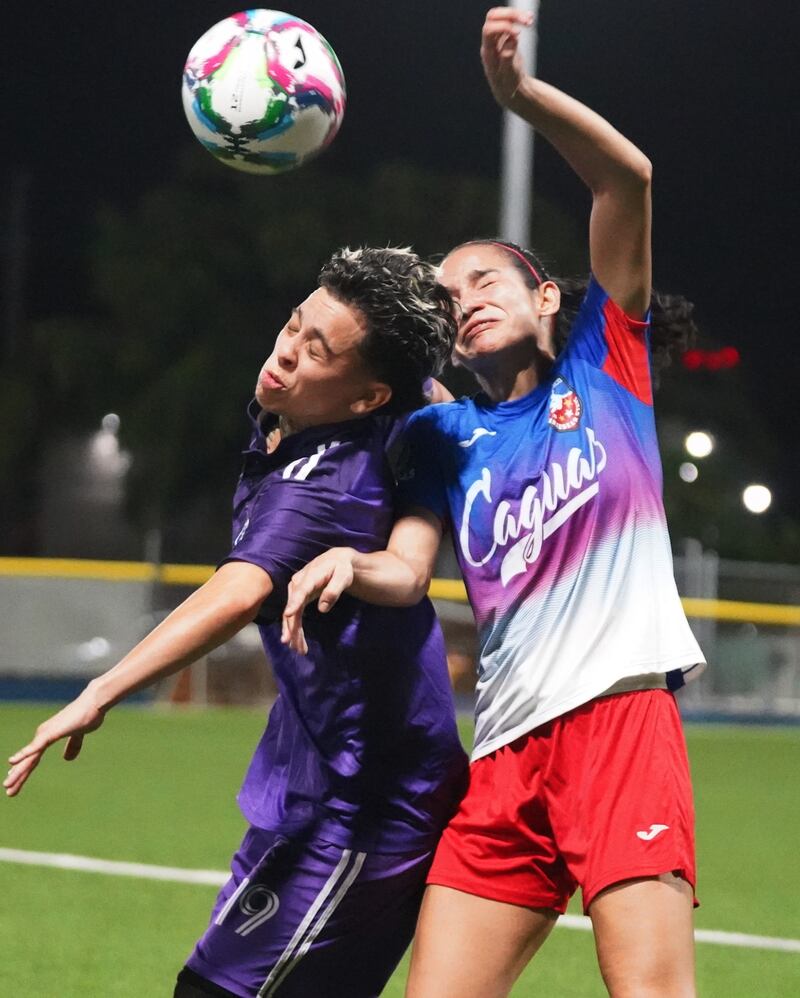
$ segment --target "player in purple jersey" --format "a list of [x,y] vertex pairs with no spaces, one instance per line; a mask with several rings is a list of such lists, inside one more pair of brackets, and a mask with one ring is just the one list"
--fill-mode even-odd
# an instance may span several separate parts
[[423,386],[450,354],[456,329],[450,298],[428,266],[407,250],[342,250],[323,268],[317,289],[291,313],[259,375],[251,411],[252,433],[235,497],[232,549],[213,577],[106,674],[93,681],[75,701],[40,726],[33,741],[13,756],[5,791],[16,796],[50,744],[66,737],[65,759],[75,759],[85,735],[101,726],[107,710],[128,694],[178,670],[256,620],[280,690],[241,788],[239,805],[250,827],[231,864],[232,876],[219,895],[209,925],[177,979],[176,998],[207,995],[376,998],[411,939],[433,849],[465,786],[466,762],[456,729],[441,631],[427,599],[412,607],[384,608],[345,599],[334,613],[307,620],[307,652],[297,655],[280,642],[280,616],[290,577],[313,557],[334,545],[349,544],[364,552],[385,548],[391,528],[394,479],[386,454],[405,413],[424,403]]
[[293,578],[284,619],[284,640],[292,647],[303,647],[302,608],[318,596],[320,609],[333,608],[342,593],[379,603],[415,602],[426,590],[444,527],[449,527],[477,624],[480,653],[474,746],[469,789],[438,846],[416,935],[407,998],[502,998],[551,930],[578,885],[593,925],[600,969],[612,996],[689,996],[695,994],[692,920],[695,874],[692,797],[684,741],[672,691],[704,665],[676,593],[661,494],[661,471],[653,416],[648,315],[651,299],[651,165],[643,154],[593,111],[523,71],[516,39],[531,17],[508,7],[487,14],[480,53],[494,97],[545,136],[591,190],[590,249],[592,277],[564,344],[559,327],[561,291],[529,253],[507,243],[480,239],[457,247],[444,258],[440,274],[461,312],[454,359],[475,375],[482,390],[475,398],[426,408],[412,417],[408,431],[411,457],[405,488],[411,509],[397,521],[386,552],[330,551]]

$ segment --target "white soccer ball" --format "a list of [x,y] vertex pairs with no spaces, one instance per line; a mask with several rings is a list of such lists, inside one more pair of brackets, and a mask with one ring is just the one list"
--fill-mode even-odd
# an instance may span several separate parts
[[332,141],[342,122],[346,101],[345,82],[340,63],[328,42],[307,22],[280,11],[257,9],[237,13],[211,27],[192,47],[184,69],[182,90],[183,106],[192,131],[204,147],[225,164],[250,173],[273,174],[292,169],[321,152]]

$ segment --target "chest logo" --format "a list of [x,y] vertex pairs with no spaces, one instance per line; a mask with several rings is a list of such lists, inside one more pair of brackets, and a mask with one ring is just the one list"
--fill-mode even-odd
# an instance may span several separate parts
[[550,394],[548,424],[560,432],[574,430],[580,422],[583,408],[580,398],[572,387],[559,376],[554,383]]
[[304,481],[317,466],[324,455],[329,451],[340,446],[340,441],[334,440],[326,444],[319,444],[314,455],[301,457],[287,464],[282,473],[282,479],[293,479],[297,481]]
[[470,438],[468,439],[459,441],[459,446],[466,449],[472,446],[479,439],[484,436],[497,436],[496,431],[491,431],[483,427],[478,427],[473,430]]

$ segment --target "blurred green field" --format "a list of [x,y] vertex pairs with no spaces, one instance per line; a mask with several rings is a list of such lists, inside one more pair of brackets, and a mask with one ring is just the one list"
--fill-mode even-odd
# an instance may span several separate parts
[[[0,801],[0,847],[55,852],[170,866],[224,870],[244,828],[233,799],[243,771],[264,722],[262,712],[238,710],[164,711],[131,708],[115,710],[101,730],[88,738],[79,761],[67,765],[52,751],[19,799]],[[18,998],[154,998],[171,995],[174,976],[205,925],[216,888],[0,863],[0,996]],[[800,792],[800,730],[707,726],[687,729],[698,814],[699,928],[800,939]],[[800,995],[800,954],[698,944],[699,993],[707,998],[768,998]],[[529,995],[592,998],[606,994],[595,967],[592,939],[588,933],[558,928],[512,993],[518,998]],[[35,726],[49,711],[43,706],[4,705],[0,707],[0,748],[6,755],[27,741]],[[402,965],[383,994],[388,998],[401,998],[406,969]]]

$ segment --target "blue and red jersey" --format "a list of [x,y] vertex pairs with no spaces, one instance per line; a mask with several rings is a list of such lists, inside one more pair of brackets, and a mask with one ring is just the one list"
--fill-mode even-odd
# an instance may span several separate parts
[[648,325],[625,315],[593,277],[563,351],[545,380],[523,398],[493,404],[485,395],[430,407],[411,415],[407,429],[408,465],[403,486],[405,504],[424,506],[448,523],[478,628],[480,652],[474,759],[624,682],[675,687],[704,660],[683,613],[673,577],[670,546],[662,499],[662,476],[652,405]]

